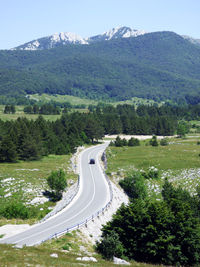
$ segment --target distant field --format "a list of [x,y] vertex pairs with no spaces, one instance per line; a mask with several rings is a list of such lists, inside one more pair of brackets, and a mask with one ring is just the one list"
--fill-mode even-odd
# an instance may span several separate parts
[[[33,119],[33,120],[37,119],[39,115],[37,114],[26,114],[23,112],[24,106],[15,106],[16,110],[16,113],[14,114],[5,114],[3,113],[5,105],[0,105],[0,119],[4,121],[11,120],[15,120],[19,117],[26,117],[28,119]],[[60,118],[61,115],[42,115],[46,120],[55,121],[56,119]]]
[[44,94],[38,95],[40,94],[35,94],[33,95],[29,95],[30,99],[36,100],[37,101],[41,101],[45,103],[47,103],[51,101],[60,102],[58,103],[68,102],[73,105],[77,105],[82,104],[87,105],[87,106],[91,104],[93,105],[97,105],[98,103],[98,101],[82,98],[69,95],[52,95]]
[[[69,95],[51,95],[43,94],[41,95],[35,94],[29,96],[31,100],[32,99],[37,101],[41,101],[43,103],[47,103],[51,101],[53,101],[61,103],[68,102],[73,106],[78,105],[82,105],[82,104],[86,106],[86,108],[80,109],[78,109],[72,108],[72,111],[84,112],[88,112],[87,106],[91,105],[97,105],[99,102],[116,106],[119,104],[134,104],[137,108],[137,106],[142,104],[145,105],[150,105],[155,103],[157,103],[152,100],[149,100],[135,97],[129,100],[116,102],[106,102],[93,100],[82,98],[77,97]],[[37,119],[38,115],[39,114],[25,114],[23,110],[25,106],[15,106],[16,110],[16,114],[5,114],[3,113],[5,105],[0,105],[0,119],[4,121],[11,120],[15,120],[19,117],[25,117],[28,119],[33,119],[33,120]],[[54,121],[61,117],[61,115],[41,115],[47,120]]]
[[167,169],[178,170],[188,168],[195,168],[200,167],[200,159],[199,155],[200,151],[200,146],[197,145],[198,138],[194,137],[196,138],[183,140],[181,139],[173,139],[172,144],[167,146],[163,146],[155,147],[142,145],[138,147],[121,147],[123,148],[110,147],[108,151],[109,155],[109,167],[108,171],[112,171],[121,168],[126,170],[131,166],[140,169],[146,169],[150,167],[150,166],[154,166],[161,170],[169,170]]
[[119,104],[135,104],[136,106],[139,105],[143,104],[146,105],[156,103],[155,101],[141,98],[134,97],[129,100],[123,101],[117,101],[117,102],[94,100],[83,98],[73,96],[69,95],[55,95],[41,94],[43,95],[33,94],[35,95],[30,95],[30,99],[36,100],[38,101],[47,102],[54,101],[62,103],[65,102],[69,102],[73,105],[76,105],[83,104],[87,106],[90,105],[96,105],[100,102],[101,102],[114,105],[115,106]]

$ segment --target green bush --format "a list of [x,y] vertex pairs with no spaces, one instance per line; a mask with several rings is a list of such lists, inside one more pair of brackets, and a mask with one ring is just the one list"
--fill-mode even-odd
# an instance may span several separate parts
[[104,256],[104,258],[109,259],[111,260],[113,257],[114,256],[122,258],[124,253],[124,248],[122,244],[119,239],[119,235],[114,231],[111,231],[109,234],[104,236],[101,242],[96,241],[96,250]]
[[129,175],[119,182],[120,185],[124,190],[127,194],[132,200],[140,198],[143,199],[147,196],[147,193],[146,188],[144,182],[144,176],[139,172],[134,171],[134,172]]
[[20,202],[12,202],[8,204],[1,210],[1,216],[2,216],[8,219],[16,218],[23,219],[28,219],[30,215],[29,212],[28,208],[22,203]]
[[150,145],[153,146],[158,146],[159,145],[157,140],[157,136],[156,138],[155,134],[149,142]]
[[51,195],[54,200],[56,201],[62,198],[62,193],[65,189],[67,187],[67,183],[64,171],[61,169],[57,171],[52,171],[50,175],[47,179],[47,182],[52,191]]
[[167,146],[169,143],[168,138],[164,138],[160,140],[160,145],[163,146]]
[[140,143],[139,139],[131,137],[133,138],[129,139],[128,144],[128,146],[139,146],[140,144]]

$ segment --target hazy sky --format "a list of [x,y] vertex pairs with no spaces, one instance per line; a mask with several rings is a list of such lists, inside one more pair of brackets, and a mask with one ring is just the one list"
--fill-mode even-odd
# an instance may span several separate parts
[[200,39],[200,0],[0,0],[0,49],[8,49],[32,40],[42,37],[50,35],[57,32],[72,32],[85,37],[91,36],[102,33],[116,26],[128,26],[135,29],[142,29],[149,32],[167,30],[173,31],[179,34],[185,34]]

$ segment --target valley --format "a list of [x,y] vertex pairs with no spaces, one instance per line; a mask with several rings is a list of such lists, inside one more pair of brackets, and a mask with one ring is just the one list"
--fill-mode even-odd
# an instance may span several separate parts
[[[200,132],[200,53],[199,40],[170,31],[147,32],[123,26],[114,28],[101,34],[83,38],[75,33],[63,32],[36,39],[8,50],[0,50],[0,266],[115,266],[116,261],[134,266],[198,266],[200,262]],[[23,227],[28,231],[11,236]],[[39,222],[37,226],[31,226]]]

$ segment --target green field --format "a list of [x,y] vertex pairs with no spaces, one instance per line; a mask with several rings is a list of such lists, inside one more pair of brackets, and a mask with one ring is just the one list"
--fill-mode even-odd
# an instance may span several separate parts
[[[75,232],[69,233],[58,239],[49,241],[43,244],[36,247],[23,247],[23,249],[15,248],[9,245],[0,244],[0,266],[14,266],[18,267],[25,266],[64,266],[68,267],[77,266],[87,266],[92,267],[96,266],[103,267],[117,266],[109,261],[104,260],[101,256],[95,253],[94,248],[91,247],[91,245],[86,243],[83,237],[80,236],[78,231]],[[91,256],[96,258],[97,262],[83,262],[77,260],[77,257]],[[132,261],[130,266],[135,267],[153,267],[154,265],[139,263]],[[54,258],[50,256],[53,253],[58,254],[58,258]],[[81,251],[80,247],[85,248],[87,251]]]
[[[38,95],[40,94],[29,95],[30,99],[32,99],[38,101],[42,101],[43,103],[47,103],[51,101],[60,102],[58,103],[68,102],[72,105],[79,105],[83,104],[87,106],[92,105],[97,105],[100,101],[83,98],[75,97],[77,96],[65,95],[52,95],[44,94]],[[156,103],[155,101],[141,98],[135,97],[131,98],[131,99],[123,101],[103,101],[103,103],[111,104],[115,106],[119,104],[133,104],[137,106],[142,104],[147,105]]]
[[52,95],[44,94],[38,95],[40,94],[33,94],[35,95],[30,95],[29,98],[33,100],[40,101],[44,103],[47,103],[51,101],[57,102],[61,103],[68,102],[72,105],[79,105],[83,104],[87,106],[90,105],[97,105],[98,103],[98,101],[88,99],[84,98],[80,98],[75,96],[67,95]]
[[199,135],[195,135],[190,137],[189,136],[185,139],[175,138],[170,139],[170,144],[167,146],[162,146],[154,147],[146,145],[147,141],[143,142],[141,146],[137,147],[109,147],[107,150],[108,166],[107,173],[111,179],[119,181],[121,179],[133,170],[142,170],[146,171],[153,166],[159,170],[161,175],[161,179],[155,180],[156,179],[145,180],[149,190],[149,194],[155,195],[156,198],[160,198],[162,194],[160,194],[165,176],[176,186],[180,186],[188,190],[192,194],[196,194],[196,187],[200,185],[200,176],[199,172],[200,168],[200,146],[196,144],[199,139]]
[[[24,106],[15,106],[16,110],[16,113],[14,114],[4,114],[3,111],[5,106],[4,105],[0,105],[0,119],[4,121],[11,120],[15,120],[19,117],[26,117],[27,119],[34,120],[38,118],[38,114],[25,114],[23,110],[24,108]],[[61,115],[42,115],[46,120],[55,121],[56,119],[60,118]]]
[[[46,180],[50,173],[54,170],[61,168],[65,171],[68,180],[76,180],[77,176],[72,171],[70,165],[70,161],[71,155],[50,155],[47,157],[45,157],[38,161],[21,161],[17,163],[0,163],[0,205],[4,205],[12,201],[21,201],[26,204],[31,202],[35,197],[43,197],[42,192],[48,188],[47,182]],[[39,216],[44,216],[46,208],[56,205],[49,201],[43,204],[38,204],[38,209],[42,208],[44,209]],[[1,225],[9,223],[7,219],[1,218],[0,223]],[[11,220],[10,222],[18,223],[25,223],[25,221],[19,220]],[[36,219],[29,220],[28,223],[33,223]]]
[[[73,106],[78,105],[82,105],[82,104],[86,106],[86,108],[81,109],[73,108],[71,109],[72,113],[73,111],[84,112],[88,112],[87,106],[92,105],[96,105],[100,102],[98,101],[89,99],[81,98],[69,95],[54,95],[42,94],[40,95],[38,94],[28,96],[33,100],[39,101],[42,103],[48,103],[52,101],[60,103],[68,102]],[[38,118],[38,114],[28,114],[24,113],[24,106],[15,106],[16,112],[15,114],[4,114],[3,110],[4,112],[5,105],[0,105],[0,120],[6,121],[9,120],[15,120],[19,117],[27,117],[25,118],[34,120]],[[133,103],[136,107],[139,105],[151,105],[157,103],[152,100],[149,100],[135,97],[129,100],[114,102],[102,102],[105,104],[110,104],[114,106],[126,104],[133,105]],[[61,115],[41,115],[47,120],[54,121],[61,117]]]
[[191,138],[185,140],[177,139],[173,139],[172,144],[165,146],[161,146],[155,147],[142,145],[138,147],[123,147],[119,148],[115,147],[109,147],[108,152],[109,156],[108,165],[108,172],[116,171],[118,169],[122,169],[127,170],[131,167],[145,170],[152,166],[154,166],[161,170],[166,170],[170,169],[173,170],[177,170],[191,168],[196,168],[200,167],[200,159],[199,155],[200,151],[200,146],[197,145],[198,138]]

